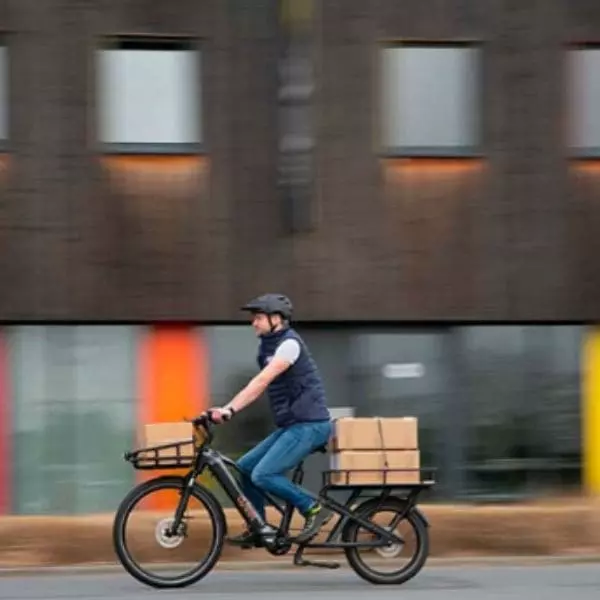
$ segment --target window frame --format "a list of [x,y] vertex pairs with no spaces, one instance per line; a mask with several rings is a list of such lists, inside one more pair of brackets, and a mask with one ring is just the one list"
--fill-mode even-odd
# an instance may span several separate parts
[[[565,57],[566,71],[565,75],[566,101],[565,111],[566,131],[566,146],[569,158],[578,159],[600,159],[600,135],[597,145],[589,146],[580,146],[575,144],[575,139],[576,129],[573,116],[579,114],[578,107],[579,102],[574,98],[576,97],[574,58],[577,53],[586,52],[597,52],[599,58],[598,65],[600,70],[600,41],[597,42],[589,42],[573,43],[566,46],[565,53]],[[599,114],[598,119],[600,119],[600,109]]]
[[[378,49],[378,67],[379,71],[378,86],[378,96],[377,125],[379,153],[385,158],[483,158],[484,132],[484,62],[484,43],[479,40],[430,41],[394,40],[380,42]],[[383,62],[383,56],[385,51],[396,49],[446,49],[477,50],[477,72],[475,85],[473,90],[474,104],[478,109],[476,116],[477,121],[474,128],[476,143],[468,145],[448,146],[424,145],[419,146],[403,145],[387,145],[385,141],[384,124],[386,115],[385,96],[386,83]]]
[[[169,36],[116,35],[112,36],[103,36],[95,48],[95,97],[94,101],[95,113],[95,127],[94,131],[95,145],[100,153],[114,155],[200,155],[206,153],[206,137],[204,113],[205,105],[203,78],[204,66],[204,45],[201,39],[188,36]],[[101,137],[102,130],[101,83],[101,76],[99,66],[99,60],[102,52],[109,50],[172,50],[193,51],[198,61],[197,77],[195,81],[195,96],[194,101],[201,106],[195,124],[198,142],[104,142]]]
[[0,31],[0,47],[4,52],[5,55],[3,79],[0,83],[1,88],[0,93],[0,97],[2,101],[0,104],[0,108],[5,127],[5,137],[0,137],[0,153],[5,153],[10,150],[12,135],[11,108],[12,92],[11,88],[12,78],[11,48],[9,42],[9,34],[5,31]]

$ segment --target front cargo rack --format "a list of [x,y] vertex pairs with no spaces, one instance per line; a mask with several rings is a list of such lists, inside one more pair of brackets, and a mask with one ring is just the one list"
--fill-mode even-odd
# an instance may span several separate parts
[[124,459],[132,464],[135,469],[144,470],[157,470],[169,468],[192,468],[195,457],[193,439],[176,442],[172,442],[150,447],[142,448],[124,454]]

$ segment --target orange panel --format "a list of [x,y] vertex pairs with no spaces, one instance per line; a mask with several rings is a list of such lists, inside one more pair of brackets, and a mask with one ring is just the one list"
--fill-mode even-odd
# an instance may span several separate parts
[[[185,326],[155,326],[148,331],[142,343],[140,360],[141,398],[139,420],[140,426],[149,423],[180,421],[198,414],[208,406],[208,388],[205,345],[200,330]],[[151,508],[166,508],[165,499],[160,499],[156,496]],[[152,471],[141,476],[144,479],[175,471]]]

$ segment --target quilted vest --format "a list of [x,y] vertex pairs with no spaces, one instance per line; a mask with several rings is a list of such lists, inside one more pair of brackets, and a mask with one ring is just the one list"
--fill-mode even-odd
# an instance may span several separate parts
[[260,369],[264,368],[275,352],[278,346],[286,339],[294,339],[300,344],[301,352],[295,363],[271,382],[267,389],[268,396],[274,420],[277,427],[286,427],[296,423],[320,421],[326,421],[330,419],[329,411],[326,405],[326,397],[324,387],[316,364],[301,337],[292,328],[288,327],[276,332],[262,335],[257,358]]

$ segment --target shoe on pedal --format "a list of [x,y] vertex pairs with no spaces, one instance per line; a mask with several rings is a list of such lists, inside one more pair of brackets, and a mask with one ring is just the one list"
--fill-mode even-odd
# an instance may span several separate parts
[[240,534],[236,536],[227,538],[228,543],[245,548],[253,548],[256,544],[256,540],[255,536],[251,531],[245,530]]
[[261,529],[259,533],[253,533],[248,530],[246,530],[237,536],[228,538],[226,539],[230,544],[239,546],[246,549],[251,548],[259,548],[263,546],[265,542],[269,543],[273,541],[277,534],[277,529],[276,529],[266,523],[265,526]]
[[295,541],[302,543],[306,542],[317,535],[322,526],[328,522],[334,515],[334,513],[317,503],[304,514],[305,520],[304,526],[301,532],[296,536]]

